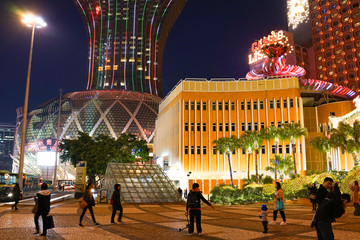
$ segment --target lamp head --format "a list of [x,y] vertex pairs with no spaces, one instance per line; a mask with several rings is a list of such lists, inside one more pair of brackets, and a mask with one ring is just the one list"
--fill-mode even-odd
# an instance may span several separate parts
[[47,25],[46,23],[41,17],[33,15],[34,14],[26,14],[25,16],[24,14],[22,21],[25,25],[29,27],[33,27],[34,24],[36,28],[40,28],[48,26]]

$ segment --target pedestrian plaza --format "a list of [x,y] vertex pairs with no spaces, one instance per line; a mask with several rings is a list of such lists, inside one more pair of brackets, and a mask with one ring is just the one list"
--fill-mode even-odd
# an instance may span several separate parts
[[[279,215],[276,226],[269,225],[269,233],[263,234],[262,226],[259,217],[261,204],[256,204],[236,206],[215,206],[215,210],[203,205],[202,212],[202,220],[203,236],[187,236],[187,230],[179,232],[178,228],[186,227],[185,204],[124,204],[124,214],[122,223],[110,224],[111,210],[109,204],[97,204],[94,209],[96,221],[100,223],[100,226],[96,226],[92,223],[89,212],[86,213],[83,222],[84,227],[78,227],[79,219],[78,203],[74,198],[52,205],[50,213],[54,218],[55,228],[48,230],[47,239],[71,240],[82,239],[88,240],[97,239],[115,239],[124,240],[129,239],[133,240],[138,239],[244,239],[316,239],[315,229],[311,228],[310,224],[313,214],[310,207],[287,202],[285,211],[288,225],[280,226],[281,219]],[[39,235],[34,235],[35,230],[31,205],[24,203],[19,205],[19,211],[12,210],[8,205],[0,206],[0,239],[4,240],[17,239],[41,239]],[[333,224],[335,239],[344,240],[360,239],[360,217],[353,216],[354,207],[348,206],[347,211],[347,216],[339,219]],[[272,217],[272,202],[269,206],[269,222]]]

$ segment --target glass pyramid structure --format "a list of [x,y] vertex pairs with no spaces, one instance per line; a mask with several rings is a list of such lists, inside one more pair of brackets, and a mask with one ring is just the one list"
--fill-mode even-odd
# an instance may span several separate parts
[[121,184],[121,196],[122,202],[129,203],[138,203],[161,202],[178,202],[182,200],[180,195],[171,181],[159,165],[155,165],[145,164],[143,165],[135,163],[109,163],[105,175],[105,187],[108,191],[109,200],[114,189],[115,183]]

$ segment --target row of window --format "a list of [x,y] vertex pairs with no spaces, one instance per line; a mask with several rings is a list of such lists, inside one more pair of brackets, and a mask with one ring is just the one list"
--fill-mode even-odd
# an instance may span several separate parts
[[[216,123],[212,123],[212,131],[217,131],[222,132],[223,130],[223,123],[218,123],[218,127]],[[241,130],[244,131],[248,130],[251,131],[252,129],[252,123],[248,121],[247,125],[247,129],[245,123],[241,123]],[[258,131],[259,127],[258,122],[253,122],[254,126],[253,130]],[[201,131],[201,123],[197,123],[196,126],[196,131],[199,132]],[[228,132],[230,130],[230,126],[229,123],[225,123],[225,128],[224,130]],[[190,126],[190,131],[195,131],[195,123],[191,123]],[[208,131],[206,129],[206,123],[202,123],[202,131],[204,132]],[[189,123],[185,123],[184,128],[185,131],[189,131]],[[235,125],[235,123],[231,123],[231,131],[235,131],[236,130]],[[260,129],[264,129],[266,127],[265,126],[264,122],[260,122]],[[277,127],[281,127],[283,122],[279,121],[277,123]],[[271,122],[270,126],[275,126],[275,122]],[[288,124],[288,120],[283,123]],[[290,122],[294,123],[294,120]]]
[[[212,110],[223,110],[223,103],[221,102],[212,102]],[[225,102],[224,105],[224,110],[235,110],[235,102]],[[255,110],[260,109],[264,109],[264,101],[259,101],[259,107],[257,101],[253,101],[253,109]],[[196,110],[201,110],[205,111],[207,109],[207,105],[205,101],[202,104],[202,110],[201,107],[201,103],[197,101],[196,106]],[[283,99],[283,107],[287,109],[288,103],[287,99]],[[247,101],[246,104],[247,110],[251,110],[251,101]],[[195,102],[190,102],[190,110],[195,110]],[[274,102],[275,101],[271,100],[269,101],[270,109],[274,109]],[[280,100],[276,100],[276,108],[281,108],[281,102]],[[294,101],[293,99],[289,99],[289,105],[290,107],[294,107]],[[184,106],[185,110],[189,110],[189,102],[186,101]],[[241,110],[245,110],[245,102],[241,102]]]
[[[285,145],[283,149],[283,145],[279,145],[278,148],[278,154],[283,154],[283,151],[284,149],[286,154],[290,154],[290,145]],[[184,152],[186,155],[189,154],[194,155],[195,153],[195,146],[188,146],[184,146]],[[265,145],[262,145],[260,150],[259,153],[264,154],[266,153],[266,150]],[[196,154],[200,155],[201,153],[201,146],[196,146]],[[216,147],[215,144],[212,148],[212,154],[214,155],[218,153],[217,149],[216,151]],[[272,145],[271,149],[271,153],[274,154],[276,154],[276,146],[274,145]],[[206,146],[202,146],[202,154],[207,154],[207,148]],[[246,150],[244,149],[242,149],[242,154],[247,154]],[[300,154],[301,152],[301,144],[300,146]],[[232,154],[235,154],[235,151],[233,151]],[[296,153],[296,148],[295,151]]]

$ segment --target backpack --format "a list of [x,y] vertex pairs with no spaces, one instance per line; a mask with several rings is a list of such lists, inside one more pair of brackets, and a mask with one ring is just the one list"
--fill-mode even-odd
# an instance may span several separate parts
[[196,193],[191,192],[188,194],[187,203],[188,207],[191,208],[199,208],[200,206],[200,202],[199,198],[198,198]]

